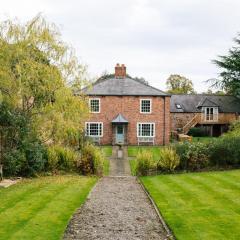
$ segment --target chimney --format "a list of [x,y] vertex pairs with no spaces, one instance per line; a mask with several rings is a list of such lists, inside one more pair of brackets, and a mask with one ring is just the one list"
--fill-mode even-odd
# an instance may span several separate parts
[[115,67],[115,78],[125,78],[126,76],[126,66],[123,64],[120,65],[118,62]]

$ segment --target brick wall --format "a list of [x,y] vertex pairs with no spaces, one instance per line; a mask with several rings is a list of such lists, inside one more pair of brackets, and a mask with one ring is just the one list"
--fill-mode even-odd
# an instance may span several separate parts
[[[99,113],[91,113],[88,122],[103,122],[103,136],[101,139],[101,144],[112,144],[114,134],[111,121],[120,113],[128,120],[127,135],[128,145],[135,145],[138,143],[137,138],[137,122],[150,122],[155,123],[155,144],[157,145],[168,144],[170,135],[170,97],[149,97],[127,96],[104,96],[96,98],[100,98],[101,112]],[[152,99],[152,112],[148,114],[140,114],[140,99],[145,99]],[[164,98],[165,100],[165,115],[164,112]],[[164,114],[165,116],[165,128],[164,125]]]

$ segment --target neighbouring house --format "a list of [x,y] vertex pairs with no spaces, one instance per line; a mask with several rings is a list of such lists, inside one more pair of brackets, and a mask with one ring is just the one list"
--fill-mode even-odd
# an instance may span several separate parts
[[83,91],[89,98],[90,119],[85,124],[85,131],[87,136],[91,137],[93,141],[102,145],[107,144],[121,144],[136,145],[145,144],[164,145],[169,143],[170,133],[170,95],[160,90],[150,86],[138,80],[127,77],[126,70],[126,66],[117,64],[115,68],[115,77],[99,81],[98,81],[88,88],[83,89]]
[[210,136],[218,136],[227,131],[229,124],[235,120],[239,119],[240,109],[240,101],[236,97],[228,95],[217,95],[195,94],[190,95],[171,95],[171,105],[170,109],[171,113],[171,132],[181,132],[187,134],[190,129],[194,127],[198,127],[202,128],[205,133]]

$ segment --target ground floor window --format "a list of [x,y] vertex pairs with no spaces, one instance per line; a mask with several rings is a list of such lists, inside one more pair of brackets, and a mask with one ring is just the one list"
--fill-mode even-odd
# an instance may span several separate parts
[[137,126],[137,136],[140,137],[154,137],[155,135],[155,124],[153,123],[138,123]]
[[99,122],[87,122],[85,127],[86,135],[87,136],[98,137],[102,137],[103,133],[103,123]]

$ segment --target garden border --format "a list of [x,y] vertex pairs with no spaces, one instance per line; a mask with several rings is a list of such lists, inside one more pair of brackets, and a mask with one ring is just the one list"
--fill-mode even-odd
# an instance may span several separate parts
[[154,201],[150,195],[148,191],[143,184],[139,178],[137,176],[137,181],[140,185],[150,201],[156,212],[158,216],[163,227],[167,233],[167,239],[172,240],[176,240],[176,239],[169,227],[165,222],[163,218],[161,213],[157,207]]

